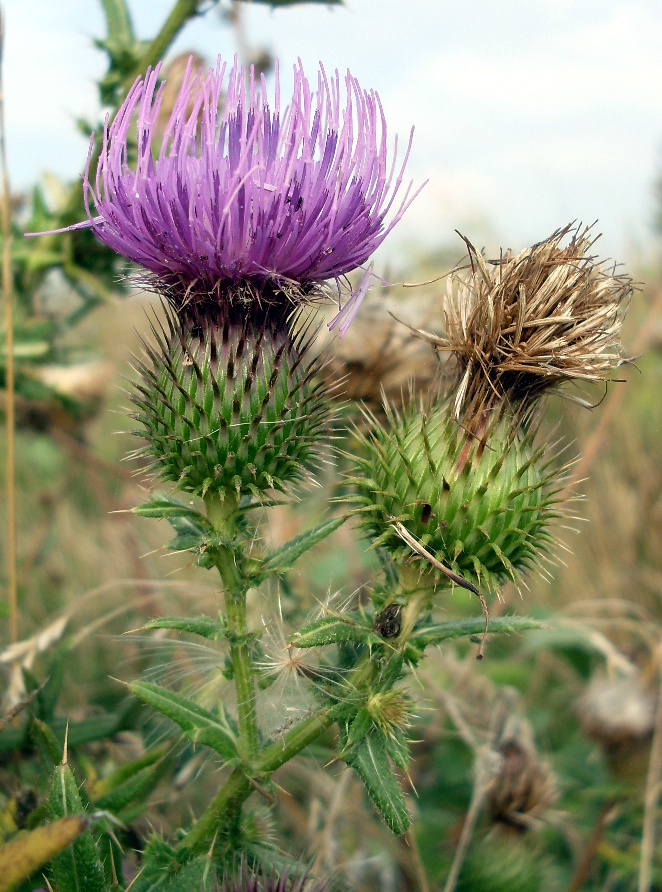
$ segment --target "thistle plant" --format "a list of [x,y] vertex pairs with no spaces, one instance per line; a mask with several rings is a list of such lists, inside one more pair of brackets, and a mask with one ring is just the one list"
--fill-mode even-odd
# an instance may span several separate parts
[[[603,379],[621,360],[616,340],[629,280],[613,276],[584,256],[590,242],[580,233],[562,248],[566,230],[515,258],[505,255],[490,268],[474,249],[441,314],[441,334],[415,333],[457,357],[457,374],[399,407],[386,404],[384,421],[371,414],[345,447],[347,480],[335,503],[345,510],[269,552],[255,518],[316,473],[333,432],[333,404],[320,362],[312,350],[314,305],[337,295],[341,306],[329,326],[344,335],[372,281],[369,265],[356,291],[345,287],[345,274],[365,265],[416,196],[403,182],[411,138],[402,158],[390,148],[380,98],[353,79],[319,70],[315,91],[297,64],[292,101],[282,108],[277,74],[273,106],[264,79],[220,60],[207,74],[188,69],[167,125],[156,128],[163,96],[159,65],[135,82],[113,121],[106,121],[97,171],[88,166],[83,183],[88,219],[71,227],[91,229],[99,240],[142,268],[137,281],[161,296],[165,306],[135,363],[138,378],[131,394],[142,444],[137,450],[157,479],[185,496],[158,492],[134,513],[169,520],[175,531],[173,551],[190,551],[200,566],[220,573],[225,608],[218,614],[153,618],[145,628],[178,630],[216,643],[227,656],[225,673],[235,686],[235,701],[205,708],[192,696],[145,680],[128,683],[131,693],[175,724],[188,739],[213,751],[225,771],[205,811],[170,842],[155,836],[148,842],[133,892],[174,892],[186,888],[235,888],[250,862],[254,888],[299,889],[294,861],[277,877],[268,845],[257,845],[246,815],[253,792],[272,793],[274,773],[335,725],[336,758],[354,769],[386,824],[397,834],[406,834],[412,820],[401,781],[410,761],[408,734],[416,707],[404,683],[430,646],[487,631],[488,597],[539,568],[552,547],[564,472],[556,457],[536,442],[540,396],[570,379]],[[339,610],[328,604],[309,622],[289,632],[285,647],[293,672],[315,676],[313,707],[279,736],[268,732],[260,714],[260,689],[268,696],[272,673],[259,630],[248,625],[248,590],[259,596],[350,517],[383,560],[384,576],[369,587],[369,598]],[[486,619],[438,622],[436,608],[452,585],[465,588],[479,597]],[[493,619],[492,632],[536,626],[530,619]]]

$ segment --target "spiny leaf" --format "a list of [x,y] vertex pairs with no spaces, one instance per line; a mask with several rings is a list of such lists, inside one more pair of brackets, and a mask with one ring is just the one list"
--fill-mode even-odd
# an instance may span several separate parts
[[304,648],[349,642],[354,642],[359,644],[376,643],[383,643],[381,637],[374,633],[371,627],[344,616],[325,616],[305,626],[290,637],[289,643],[293,646]]
[[225,637],[225,626],[220,620],[201,615],[196,617],[179,617],[175,616],[163,617],[158,617],[148,621],[140,630],[163,629],[172,629],[197,635],[209,640],[218,641]]
[[211,526],[205,517],[199,511],[184,504],[173,497],[160,495],[143,504],[132,509],[132,513],[141,516],[155,518],[164,518],[168,519],[177,518],[190,518],[205,529],[210,529]]
[[341,526],[348,517],[344,515],[326,521],[301,534],[267,556],[259,572],[260,577],[275,573],[281,573],[289,568],[306,552],[315,545],[322,541]]
[[[448,640],[482,634],[485,627],[485,620],[478,617],[419,627],[413,632],[410,640],[418,645],[425,646],[433,645]],[[529,630],[542,628],[544,624],[540,621],[529,617],[507,616],[505,617],[497,617],[490,619],[488,632],[492,634],[521,632]]]
[[148,842],[143,853],[141,870],[131,886],[131,892],[165,892],[166,884],[171,877],[181,869],[181,862],[173,848],[160,837],[154,835]]
[[[51,869],[55,887],[60,892],[106,892],[106,884],[103,868],[91,832],[87,829],[70,847],[52,858]],[[84,815],[84,810],[77,784],[70,767],[66,764],[61,764],[56,767],[52,780],[49,802],[49,816],[53,819]]]
[[224,715],[215,715],[202,708],[196,702],[156,684],[145,682],[134,682],[128,686],[130,691],[150,706],[176,723],[190,740],[212,748],[229,764],[239,762],[234,735]]
[[210,858],[206,855],[201,855],[189,863],[177,874],[169,876],[165,884],[158,887],[161,892],[196,892],[211,892],[218,888],[215,882],[215,872]]
[[411,820],[402,791],[389,762],[383,736],[375,728],[357,744],[343,753],[342,757],[361,777],[372,800],[387,824],[394,833],[400,835],[406,832],[410,825]]

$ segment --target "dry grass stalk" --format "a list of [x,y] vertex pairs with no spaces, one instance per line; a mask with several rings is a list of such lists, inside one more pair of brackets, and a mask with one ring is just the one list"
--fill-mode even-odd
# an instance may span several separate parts
[[441,336],[418,329],[414,331],[438,350],[455,356],[456,375],[454,413],[472,428],[481,428],[484,417],[494,408],[500,414],[507,409],[526,415],[540,396],[568,381],[602,381],[625,361],[619,341],[624,308],[632,291],[632,281],[589,254],[595,240],[588,228],[574,229],[569,224],[534,246],[514,255],[507,251],[496,261],[487,261],[466,238],[469,264],[454,270],[448,281],[448,290],[443,306],[444,332]]
[[10,638],[13,643],[18,639],[17,569],[16,542],[16,502],[14,436],[15,425],[13,339],[13,280],[11,256],[11,203],[5,139],[4,118],[4,86],[2,76],[2,69],[5,27],[3,14],[0,10],[0,165],[2,169],[3,194],[0,209],[2,220],[3,250],[2,255],[2,286],[5,304],[5,335],[7,359],[5,388],[6,392],[6,428],[7,446],[6,467],[7,489],[7,557],[8,577],[7,581],[10,618]]

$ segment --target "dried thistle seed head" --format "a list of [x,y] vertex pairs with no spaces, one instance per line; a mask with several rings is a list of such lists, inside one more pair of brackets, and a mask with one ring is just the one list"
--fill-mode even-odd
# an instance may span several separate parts
[[[359,445],[350,477],[356,493],[351,497],[361,526],[375,546],[383,547],[398,565],[412,564],[423,573],[430,573],[435,583],[446,579],[421,552],[411,546],[414,541],[448,569],[479,586],[485,585],[493,589],[508,578],[515,579],[519,571],[533,568],[551,544],[549,525],[559,512],[553,495],[559,486],[559,473],[548,453],[534,447],[530,436],[523,433],[517,425],[503,421],[486,430],[482,442],[465,434],[442,405],[423,412],[413,401],[400,414],[389,408],[385,424],[372,417],[370,431],[357,434]],[[401,535],[405,529],[410,543]]]
[[594,677],[579,702],[579,714],[583,730],[591,738],[600,744],[615,775],[625,780],[644,776],[647,770],[650,745],[655,725],[656,693],[639,674],[630,677],[618,678]]
[[[360,313],[343,339],[335,339],[325,347],[331,358],[325,370],[328,381],[343,381],[337,392],[341,398],[364,402],[372,412],[381,415],[384,395],[388,400],[397,404],[412,389],[421,394],[426,393],[433,387],[438,376],[438,365],[428,346],[419,339],[412,338],[407,328],[397,320],[405,317],[411,325],[426,326],[433,317],[432,298],[430,294],[417,295],[416,300],[411,299],[395,302],[388,289],[378,289],[363,301]],[[389,311],[389,306],[395,309],[396,318]]]
[[487,262],[468,240],[469,264],[453,272],[443,307],[444,334],[436,335],[418,329],[417,334],[432,343],[437,351],[453,354],[456,362],[454,415],[472,428],[492,408],[526,414],[541,395],[567,381],[604,381],[624,360],[619,338],[624,309],[633,290],[632,281],[589,253],[596,239],[590,235],[590,228],[574,229],[569,225],[553,233],[549,238],[516,255],[506,252],[496,261]]
[[141,377],[132,396],[146,444],[137,454],[150,457],[159,476],[194,494],[205,495],[209,492],[259,496],[270,489],[284,491],[312,470],[318,462],[323,433],[330,415],[326,389],[315,377],[319,366],[308,354],[305,339],[291,339],[283,315],[265,310],[258,322],[254,312],[247,317],[227,303],[214,322],[205,312],[196,319],[191,311],[183,320],[171,314],[162,329],[154,326],[155,344],[144,344],[145,359],[136,362]]
[[519,735],[500,742],[498,750],[502,759],[499,771],[495,778],[487,800],[487,809],[492,820],[516,830],[523,831],[530,827],[533,819],[537,817],[556,800],[558,793],[554,775],[548,764],[539,758],[532,744]]

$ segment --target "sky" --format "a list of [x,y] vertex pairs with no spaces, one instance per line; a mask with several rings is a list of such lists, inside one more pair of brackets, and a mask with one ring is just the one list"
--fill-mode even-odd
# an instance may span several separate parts
[[[257,3],[241,3],[246,36],[252,47],[269,47],[286,73],[298,56],[313,79],[320,59],[327,69],[351,70],[363,85],[379,91],[391,134],[406,140],[412,125],[416,128],[408,173],[415,183],[429,182],[386,243],[402,255],[457,243],[456,228],[478,245],[523,249],[573,220],[596,224],[601,254],[619,260],[651,248],[655,183],[662,170],[662,3],[655,0],[395,0],[346,0],[344,7],[311,4],[274,10]],[[97,119],[100,111],[94,80],[103,73],[105,58],[92,44],[104,32],[100,0],[5,0],[4,98],[11,185],[16,190],[27,189],[47,171],[70,180],[84,169],[88,141],[76,132],[76,118]],[[186,26],[170,54],[192,49],[211,60],[236,52],[236,37],[210,1],[208,13]],[[137,33],[143,38],[152,37],[173,3],[166,0],[129,0]]]

